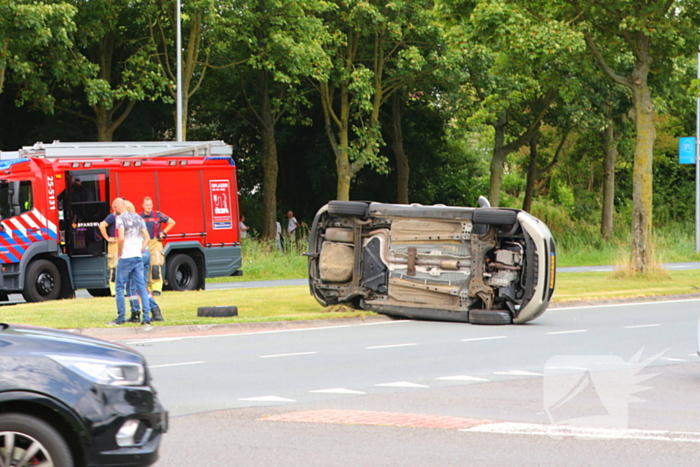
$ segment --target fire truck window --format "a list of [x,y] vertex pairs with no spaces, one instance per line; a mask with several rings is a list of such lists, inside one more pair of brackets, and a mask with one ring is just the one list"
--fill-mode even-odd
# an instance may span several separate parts
[[30,181],[21,181],[19,185],[19,201],[20,213],[29,212],[33,207],[33,203],[32,186]]
[[0,181],[0,218],[5,219],[11,217],[11,208],[10,183],[6,181]]

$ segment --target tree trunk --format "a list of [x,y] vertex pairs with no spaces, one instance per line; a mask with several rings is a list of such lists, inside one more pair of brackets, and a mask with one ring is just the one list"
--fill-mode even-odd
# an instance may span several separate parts
[[525,194],[523,205],[523,210],[527,212],[531,212],[532,202],[534,197],[535,185],[538,176],[537,163],[537,159],[538,155],[537,150],[537,146],[538,142],[537,133],[535,133],[530,141],[530,151]]
[[110,129],[111,123],[109,120],[109,113],[103,106],[97,106],[94,108],[95,112],[95,121],[97,128],[97,140],[100,142],[111,142],[113,138],[113,130]]
[[639,273],[647,273],[653,261],[653,251],[651,241],[652,207],[652,174],[653,146],[655,138],[655,129],[653,119],[653,104],[647,78],[649,66],[635,67],[632,77],[634,84],[632,88],[636,133],[636,138],[633,175],[633,204],[632,227],[632,247],[631,266]]
[[391,122],[389,130],[391,141],[391,145],[397,164],[397,202],[400,204],[409,204],[408,186],[410,173],[410,167],[408,158],[404,150],[402,127],[402,119],[404,103],[401,93],[397,92],[392,95],[391,118]]
[[611,119],[608,125],[601,135],[604,154],[603,169],[603,201],[601,227],[601,235],[603,239],[611,238],[613,231],[614,196],[615,192],[615,172],[616,160],[618,156],[618,140],[615,136],[615,128],[614,123]]
[[270,96],[269,91],[269,78],[266,70],[261,70],[259,73],[260,121],[261,120],[260,130],[263,147],[263,183],[262,187],[263,201],[263,237],[271,240],[276,237],[276,195],[278,172],[278,163],[277,150],[275,136],[275,122],[272,113]]
[[505,158],[507,154],[505,146],[505,137],[507,122],[505,116],[502,116],[493,126],[495,130],[495,136],[493,154],[490,169],[490,181],[488,198],[492,207],[498,207],[500,200],[500,191],[503,179]]

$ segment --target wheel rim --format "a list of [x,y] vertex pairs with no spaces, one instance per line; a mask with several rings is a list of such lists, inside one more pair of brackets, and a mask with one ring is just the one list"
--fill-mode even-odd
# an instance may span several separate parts
[[51,273],[45,272],[41,272],[37,277],[36,282],[36,286],[37,290],[40,294],[44,296],[48,295],[53,292],[55,285],[55,279]]
[[54,464],[48,450],[36,439],[24,433],[10,431],[0,432],[0,465],[5,466],[29,467],[30,466],[53,467]]
[[177,268],[175,279],[176,282],[180,288],[187,288],[190,284],[192,280],[193,275],[193,271],[189,266],[185,265],[181,265],[181,266]]

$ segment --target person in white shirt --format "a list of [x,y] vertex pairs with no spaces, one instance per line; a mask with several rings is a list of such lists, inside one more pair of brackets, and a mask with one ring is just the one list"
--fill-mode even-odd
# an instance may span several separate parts
[[281,241],[282,229],[280,222],[276,221],[276,242],[277,248],[280,252],[281,251],[283,250]]
[[124,324],[125,320],[125,286],[128,279],[133,280],[143,307],[142,325],[150,325],[150,305],[143,274],[142,253],[147,248],[150,238],[144,221],[138,214],[126,211],[125,199],[117,198],[113,201],[112,206],[117,217],[115,226],[118,233],[117,235],[118,253],[117,278],[115,290],[118,318],[107,324],[112,326]]
[[298,225],[298,223],[292,211],[288,211],[287,216],[288,219],[287,234],[290,239],[294,239]]
[[247,232],[249,229],[249,227],[245,225],[244,220],[245,222],[245,216],[241,215],[240,218],[239,224],[240,238],[241,239],[247,238]]

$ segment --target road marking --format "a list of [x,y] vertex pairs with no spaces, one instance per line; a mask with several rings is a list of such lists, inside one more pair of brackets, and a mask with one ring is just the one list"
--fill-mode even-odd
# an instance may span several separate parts
[[677,358],[672,358],[668,357],[670,358],[661,358],[661,360],[673,362],[685,362],[688,360]]
[[407,343],[403,344],[398,344],[388,345],[374,346],[366,347],[366,349],[380,349],[391,348],[400,347],[415,346],[418,344],[416,343]]
[[163,342],[176,341],[182,339],[181,337],[165,337],[161,338],[140,339],[134,340],[128,340],[124,341],[125,344],[134,345],[145,343]]
[[549,332],[546,334],[553,335],[565,334],[580,333],[584,333],[588,331],[584,329],[580,329],[580,330],[559,331],[553,332]]
[[403,381],[399,381],[401,382],[396,382],[377,384],[374,386],[381,387],[395,387],[416,388],[427,388],[430,386],[420,384]]
[[359,391],[343,388],[333,388],[329,389],[325,389],[308,391],[311,393],[319,393],[340,394],[366,394],[365,392]]
[[588,305],[565,307],[549,307],[547,311],[560,311],[577,310],[581,309],[588,310],[594,308],[599,308],[628,307],[645,305],[655,305],[676,304],[680,302],[695,302],[700,301],[700,299],[680,299],[678,300],[650,301],[641,302],[610,304],[592,305]]
[[628,329],[645,328],[654,327],[658,327],[662,325],[660,324],[646,324],[642,325],[636,325],[626,326],[623,328]]
[[479,341],[489,340],[498,339],[503,339],[508,337],[506,336],[491,336],[487,337],[473,338],[461,339],[462,342]]
[[488,379],[470,376],[464,375],[458,375],[454,376],[451,376],[435,378],[438,380],[457,381],[474,381],[485,382],[489,381]]
[[512,371],[502,372],[495,372],[492,374],[501,375],[505,375],[524,376],[542,376],[542,373],[538,373],[520,370],[510,370]]
[[594,439],[626,439],[656,441],[700,443],[700,433],[675,431],[603,428],[593,427],[584,427],[520,423],[493,423],[483,424],[459,430],[465,432],[471,432],[505,434],[550,436],[554,438],[567,437],[572,437]]
[[203,361],[195,361],[193,362],[189,362],[175,363],[169,364],[153,365],[149,365],[149,368],[158,368],[171,367],[188,365],[201,364],[206,363]]
[[311,351],[307,352],[301,352],[293,353],[281,354],[265,355],[258,357],[261,358],[269,358],[288,357],[293,356],[310,355],[319,353],[315,351],[314,351]]
[[295,400],[291,399],[284,398],[276,396],[259,396],[261,397],[242,398],[238,400],[241,401],[264,402],[296,402]]

